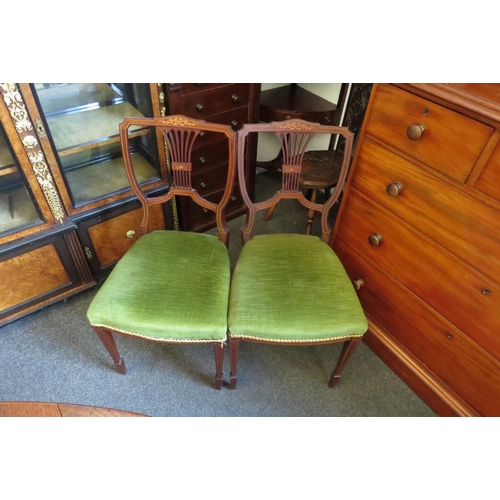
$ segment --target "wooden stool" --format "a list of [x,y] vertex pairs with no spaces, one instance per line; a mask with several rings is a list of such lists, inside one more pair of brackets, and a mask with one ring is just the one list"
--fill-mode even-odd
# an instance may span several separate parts
[[[342,163],[342,156],[336,155],[335,151],[326,150],[328,151],[310,151],[305,153],[302,164],[302,170],[300,180],[300,188],[306,190],[306,196],[311,202],[316,203],[318,190],[324,191],[327,200],[330,195],[330,189],[337,184]],[[308,225],[306,230],[306,234],[311,234],[311,230],[316,210],[308,209]],[[273,213],[277,204],[268,209],[264,216],[264,220],[269,220]]]

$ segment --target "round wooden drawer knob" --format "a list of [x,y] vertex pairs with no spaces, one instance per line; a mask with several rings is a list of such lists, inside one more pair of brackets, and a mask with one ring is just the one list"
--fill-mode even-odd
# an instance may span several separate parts
[[239,96],[237,95],[233,95],[232,94],[231,99],[233,103],[238,103],[239,99]]
[[201,188],[206,188],[206,183],[205,182],[201,182],[200,185]]
[[136,234],[135,230],[128,230],[126,234],[127,238],[132,239],[130,238],[134,238]]
[[198,104],[196,105],[196,109],[198,112],[202,112],[204,110],[204,106],[202,104]]
[[401,183],[397,182],[393,183],[392,183],[387,186],[386,191],[389,195],[394,197],[399,195],[402,191],[403,187]]
[[415,141],[421,138],[426,129],[424,125],[420,123],[418,124],[414,124],[407,128],[407,135],[410,140]]
[[375,234],[371,234],[368,238],[370,245],[374,246],[378,246],[382,243],[383,239],[381,235],[378,233],[373,233]]
[[364,285],[364,281],[360,278],[352,281],[354,286],[355,290],[359,291]]

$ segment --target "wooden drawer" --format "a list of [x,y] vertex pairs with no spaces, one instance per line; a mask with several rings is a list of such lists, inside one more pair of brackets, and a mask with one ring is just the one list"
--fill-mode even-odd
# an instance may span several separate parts
[[193,176],[207,169],[211,169],[222,164],[227,164],[228,160],[228,141],[225,139],[219,141],[201,145],[193,150],[192,158]]
[[[94,276],[101,277],[108,273],[112,267],[138,239],[141,235],[140,226],[143,215],[142,207],[123,212],[110,212],[86,221],[80,224],[78,230]],[[150,208],[150,231],[165,229],[165,223],[162,206],[153,204]]]
[[489,196],[498,201],[500,201],[500,142],[496,147],[488,161],[482,170],[478,178],[474,184],[474,189],[475,189]]
[[[383,209],[379,208],[352,188],[347,198],[341,223],[338,229],[339,234],[346,243],[382,268],[489,352],[500,359],[500,338],[496,327],[500,324],[500,286],[470,268],[424,236]],[[374,233],[381,235],[383,241],[377,246],[372,246],[367,238]]]
[[[500,284],[500,236],[497,222],[500,218],[498,212],[459,190],[401,158],[365,140],[359,155],[352,186],[428,236],[455,255]],[[389,196],[386,191],[388,184],[399,182],[403,186],[402,191],[398,196]]]
[[[493,131],[491,127],[391,85],[380,85],[372,99],[370,116],[366,128],[366,133],[377,138],[391,147],[395,148],[409,159],[415,160],[430,168],[438,171],[461,183],[465,182],[471,170],[486,144]],[[407,135],[408,127],[421,123],[426,129],[418,140],[410,140]]]
[[183,83],[179,84],[169,84],[170,88],[177,89],[176,91],[183,95],[199,92],[202,92],[211,89],[218,88],[224,86],[230,85],[231,84],[215,83]]
[[230,85],[214,88],[201,92],[192,93],[182,96],[178,105],[178,109],[177,113],[200,119],[205,119],[209,116],[233,109],[241,108],[243,106],[247,106],[248,100],[248,84],[232,84]]
[[411,355],[426,366],[449,387],[482,415],[489,416],[500,416],[500,363],[478,346],[459,330],[438,315],[427,308],[423,303],[368,262],[337,237],[334,248],[352,280],[362,278],[365,284],[358,293],[364,310],[388,333],[402,345]]
[[224,189],[226,182],[228,168],[226,163],[210,169],[206,169],[199,173],[200,174],[193,175],[192,182],[193,188],[196,189],[201,196],[206,197],[211,194]]
[[[179,197],[179,202],[182,208],[183,219],[182,222],[184,230],[202,231],[215,226],[215,213],[212,211],[200,206],[189,198],[183,197]],[[233,215],[238,211],[243,211],[244,204],[237,183],[234,187],[230,200],[226,208],[226,217],[228,218]],[[221,198],[223,194],[223,189],[206,197],[207,201],[218,202]]]

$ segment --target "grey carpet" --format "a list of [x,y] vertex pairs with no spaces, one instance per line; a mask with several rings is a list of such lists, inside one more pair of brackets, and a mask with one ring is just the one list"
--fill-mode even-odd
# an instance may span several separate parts
[[[362,343],[355,352],[335,389],[328,389],[328,380],[341,348],[340,344],[317,346],[278,346],[242,343],[240,350],[237,391],[229,391],[225,385],[220,392],[213,389],[214,358],[212,347],[207,345],[163,345],[120,336],[116,340],[129,372],[123,376],[116,372],[109,356],[87,323],[85,312],[96,291],[97,287],[0,328],[0,401],[45,401],[109,407],[142,413],[153,416],[302,417],[311,416],[320,417],[405,416],[420,417],[435,416],[434,412],[399,379],[388,367]],[[256,233],[271,232],[278,227],[284,231],[303,232],[306,225],[305,211],[282,203],[268,223],[258,222]],[[233,267],[241,246],[239,230],[243,221],[241,217],[230,222],[231,233],[230,252]],[[272,174],[258,174],[257,186],[265,190],[275,181]],[[226,381],[229,373],[229,354],[226,348],[224,371]],[[285,215],[293,215],[288,226],[283,219]]]

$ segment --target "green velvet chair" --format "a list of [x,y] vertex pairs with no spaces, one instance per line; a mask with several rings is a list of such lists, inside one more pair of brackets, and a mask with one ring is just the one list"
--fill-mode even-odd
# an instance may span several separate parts
[[[272,198],[254,204],[246,193],[244,182],[240,182],[243,198],[247,208],[247,217],[242,229],[243,247],[235,267],[230,292],[228,320],[231,367],[230,388],[235,390],[237,379],[237,365],[240,341],[258,342],[283,345],[308,345],[344,342],[338,362],[331,375],[329,386],[334,387],[341,375],[343,369],[368,328],[367,321],[353,285],[339,259],[329,245],[331,230],[328,221],[329,211],[338,198],[346,180],[352,148],[353,135],[346,127],[324,126],[300,120],[288,120],[283,122],[252,124],[245,125],[238,133],[238,174],[243,181],[245,144],[250,133],[274,132],[282,143],[282,187]],[[338,182],[333,192],[324,205],[308,201],[300,190],[300,179],[303,156],[312,138],[317,134],[341,134],[345,139],[345,152]],[[322,237],[303,234],[268,234],[251,237],[256,213],[276,205],[281,199],[295,199],[309,209],[320,212]]]
[[[215,387],[220,390],[222,382],[223,349],[227,338],[227,315],[230,279],[230,263],[227,249],[229,232],[225,217],[225,208],[232,193],[236,168],[236,134],[230,126],[208,123],[178,115],[160,118],[127,118],[120,126],[120,135],[126,172],[133,191],[142,203],[144,215],[141,225],[142,235],[119,261],[89,306],[87,314],[89,322],[113,360],[120,374],[126,372],[125,364],[117,349],[113,334],[121,334],[163,343],[210,343],[214,345],[216,370]],[[145,196],[135,176],[128,144],[128,130],[132,127],[154,127],[160,140],[164,141],[171,172],[171,186],[167,194],[155,197]],[[148,232],[149,209],[151,205],[169,202],[174,197],[186,196],[205,209],[215,212],[219,236],[184,231],[166,230]],[[215,144],[217,139],[222,139],[222,147],[228,147],[228,170],[224,193],[218,204],[204,199],[192,186],[193,165],[191,158],[193,150],[200,142]]]

